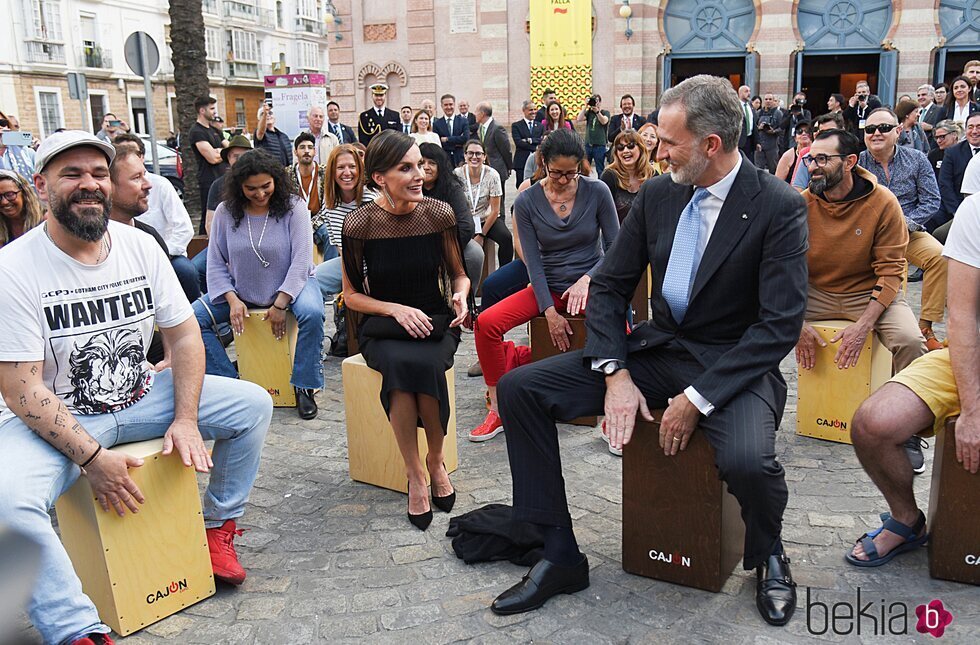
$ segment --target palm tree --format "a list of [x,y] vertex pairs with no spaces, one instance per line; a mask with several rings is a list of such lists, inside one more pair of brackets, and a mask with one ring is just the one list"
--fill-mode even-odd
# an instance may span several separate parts
[[179,131],[183,134],[180,153],[183,161],[185,186],[184,201],[188,211],[193,214],[199,213],[201,208],[197,178],[197,167],[186,138],[198,116],[193,105],[196,98],[209,95],[208,72],[206,62],[205,34],[202,13],[202,0],[170,0],[169,11],[171,22],[171,45]]

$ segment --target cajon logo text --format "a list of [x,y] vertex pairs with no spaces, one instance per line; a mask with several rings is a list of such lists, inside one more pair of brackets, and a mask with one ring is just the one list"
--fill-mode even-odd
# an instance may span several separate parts
[[173,581],[162,589],[147,595],[146,600],[147,604],[150,604],[168,597],[173,594],[184,591],[188,588],[188,584],[186,578],[179,581]]
[[816,418],[816,425],[821,426],[836,428],[843,430],[847,430],[847,422],[836,419],[832,419]]
[[691,567],[691,558],[688,556],[683,556],[676,552],[670,554],[651,549],[648,553],[648,557],[652,560],[678,566],[689,568]]

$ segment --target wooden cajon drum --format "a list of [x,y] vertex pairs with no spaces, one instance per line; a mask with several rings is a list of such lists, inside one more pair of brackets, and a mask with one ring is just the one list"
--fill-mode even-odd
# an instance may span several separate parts
[[318,266],[324,262],[324,256],[317,245],[314,242],[312,252],[312,261],[314,266]]
[[[380,401],[382,374],[367,366],[362,355],[358,354],[344,360],[342,364],[342,375],[347,428],[349,473],[353,480],[400,492],[407,493],[407,483],[404,461],[398,448],[393,431]],[[446,470],[451,473],[457,469],[458,462],[456,424],[454,369],[450,368],[446,373],[450,403],[450,416],[444,444]],[[418,428],[418,446],[420,458],[424,461],[427,451],[427,444],[424,429]]]
[[[555,355],[559,353],[552,342],[546,317],[541,315],[531,319],[529,323],[529,337],[532,363]],[[570,339],[570,347],[568,351],[584,349],[586,341],[586,326],[584,316],[565,316],[572,328],[573,333]],[[597,416],[590,416],[567,420],[560,420],[575,425],[595,427],[597,423]]]
[[202,251],[203,251],[207,248],[209,240],[208,236],[204,235],[195,235],[190,241],[187,246],[186,253],[188,258],[192,259]]
[[857,365],[845,370],[838,369],[833,359],[840,343],[830,343],[831,338],[853,322],[845,320],[829,320],[809,323],[827,343],[826,347],[817,346],[815,366],[810,370],[798,369],[797,434],[821,439],[850,444],[850,427],[853,416],[859,405],[892,376],[892,355],[882,344],[875,333],[870,334],[863,348]]
[[296,407],[295,393],[290,383],[298,329],[296,320],[291,312],[287,312],[286,335],[282,340],[277,340],[271,331],[271,322],[261,320],[268,309],[249,309],[249,316],[244,319],[243,333],[234,338],[238,359],[239,378],[256,383],[267,390],[272,397],[275,407]]
[[630,573],[715,592],[719,591],[742,558],[745,532],[738,503],[719,479],[713,450],[703,432],[695,430],[685,450],[672,457],[666,457],[659,445],[659,423],[664,411],[654,410],[655,423],[648,422],[639,417],[631,439],[623,451],[623,569]]
[[497,267],[496,260],[496,243],[489,238],[484,238],[483,243],[483,249],[485,257],[481,276],[475,294],[477,296],[482,296],[482,284],[488,276],[495,271]]
[[650,319],[650,295],[651,271],[648,264],[646,271],[642,275],[631,302],[631,306],[633,310],[633,322],[634,326],[640,322],[646,321]]
[[980,585],[980,523],[977,519],[977,510],[980,506],[980,474],[971,474],[956,460],[955,433],[956,417],[946,420],[945,430],[936,439],[931,487],[928,524],[930,535],[928,547],[930,572],[931,577],[976,585]]
[[130,476],[146,498],[138,513],[119,517],[114,510],[103,511],[95,498],[87,478],[81,477],[55,504],[62,541],[86,593],[96,605],[101,619],[120,635],[126,636],[214,594],[215,588],[195,470],[184,466],[176,451],[168,456],[161,455],[163,438],[115,446],[112,451],[144,459],[144,465],[129,470]]

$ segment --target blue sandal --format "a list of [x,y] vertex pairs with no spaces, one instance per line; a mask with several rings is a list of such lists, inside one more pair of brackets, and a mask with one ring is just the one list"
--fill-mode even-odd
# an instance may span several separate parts
[[[863,534],[856,542],[862,545],[868,560],[856,559],[851,552],[845,553],[845,560],[852,565],[860,567],[877,567],[887,563],[900,554],[913,550],[926,544],[929,537],[928,533],[919,534],[925,526],[926,518],[920,510],[918,518],[913,526],[909,526],[895,520],[887,513],[881,513],[882,526],[872,532]],[[905,542],[897,546],[883,556],[879,555],[873,541],[874,537],[880,534],[885,529],[903,538]]]

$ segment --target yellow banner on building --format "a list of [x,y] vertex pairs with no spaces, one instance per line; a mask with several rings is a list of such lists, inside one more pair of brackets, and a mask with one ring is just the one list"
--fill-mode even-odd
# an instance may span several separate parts
[[592,93],[592,0],[530,0],[530,33],[531,93],[534,100],[539,102],[544,89],[552,88],[573,119]]

